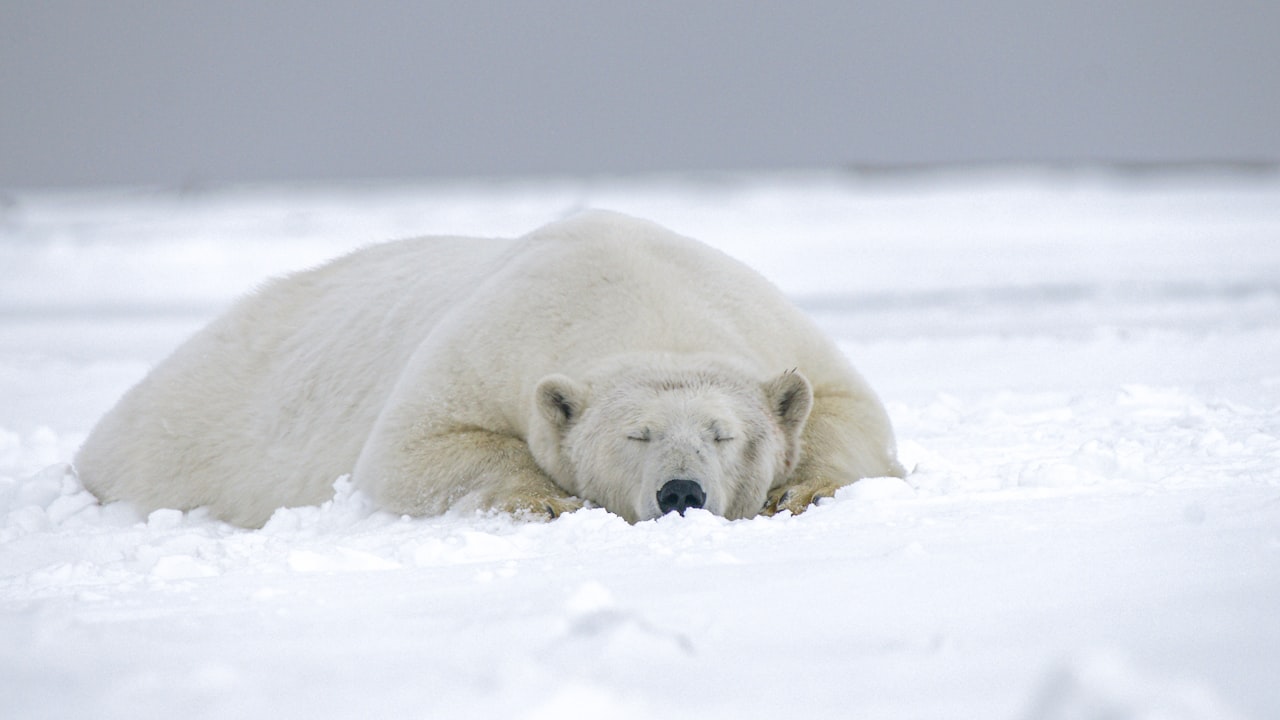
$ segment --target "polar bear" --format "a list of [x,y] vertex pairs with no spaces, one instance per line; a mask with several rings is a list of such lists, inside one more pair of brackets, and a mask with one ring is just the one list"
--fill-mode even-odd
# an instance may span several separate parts
[[589,211],[510,241],[440,236],[370,246],[317,268],[275,280],[242,300],[166,358],[99,421],[73,463],[86,487],[104,501],[129,500],[141,509],[206,507],[225,522],[261,527],[279,507],[318,504],[331,497],[334,480],[346,474],[385,511],[428,516],[452,509],[489,509],[551,518],[591,502],[634,522],[699,507],[730,519],[788,510],[795,513],[863,476],[902,476],[889,419],[880,401],[839,350],[766,279],[720,252],[649,222],[606,211]]

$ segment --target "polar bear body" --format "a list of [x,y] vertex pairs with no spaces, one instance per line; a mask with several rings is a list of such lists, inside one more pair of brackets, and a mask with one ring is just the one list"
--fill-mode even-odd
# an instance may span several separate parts
[[[419,238],[372,246],[325,265],[274,281],[243,300],[176,350],[99,422],[75,460],[84,485],[105,500],[131,500],[143,509],[208,507],[220,518],[245,526],[261,526],[278,507],[321,503],[331,496],[333,480],[347,473],[386,510],[410,514],[437,514],[455,506],[556,513],[590,500],[635,521],[661,514],[651,485],[700,471],[708,509],[730,517],[747,517],[767,508],[801,510],[811,499],[864,476],[900,475],[887,416],[877,398],[829,340],[762,277],[721,253],[642,220],[593,211],[513,240]],[[633,427],[618,428],[616,448],[603,448],[620,412]],[[643,467],[659,468],[641,493],[617,487],[642,483]],[[755,434],[729,439],[717,421]],[[644,430],[658,434],[642,440],[624,435]],[[642,461],[639,449],[664,458]]]

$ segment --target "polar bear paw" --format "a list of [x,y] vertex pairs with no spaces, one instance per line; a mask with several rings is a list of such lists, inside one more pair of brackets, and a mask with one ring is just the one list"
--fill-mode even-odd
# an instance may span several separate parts
[[761,514],[772,516],[785,510],[790,512],[794,515],[802,513],[813,504],[824,498],[833,497],[842,484],[823,479],[779,487],[769,492]]
[[541,491],[527,491],[506,497],[498,508],[521,519],[550,521],[564,514],[573,512],[583,507],[583,501],[575,496]]

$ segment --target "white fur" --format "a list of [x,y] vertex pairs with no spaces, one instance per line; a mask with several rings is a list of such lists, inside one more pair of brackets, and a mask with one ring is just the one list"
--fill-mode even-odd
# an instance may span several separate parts
[[[335,479],[348,472],[386,510],[433,515],[455,506],[556,513],[576,507],[574,493],[635,521],[657,515],[654,485],[673,474],[695,474],[706,485],[708,509],[735,518],[797,505],[862,477],[899,474],[888,419],[876,397],[836,348],[765,279],[723,254],[645,221],[595,210],[515,239],[420,238],[378,245],[266,285],[178,348],[99,422],[75,460],[84,484],[105,500],[128,499],[144,508],[209,506],[218,517],[247,526],[261,525],[277,507],[324,502]],[[557,417],[555,398],[578,404],[572,418]],[[650,442],[627,441],[626,432],[648,428]],[[558,387],[573,397],[546,394]]]

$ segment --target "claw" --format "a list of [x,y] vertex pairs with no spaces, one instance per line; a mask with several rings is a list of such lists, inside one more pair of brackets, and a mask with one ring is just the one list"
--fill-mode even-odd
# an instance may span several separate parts
[[802,513],[812,505],[816,505],[823,499],[833,497],[835,488],[832,484],[813,482],[787,488],[775,496],[768,497],[761,514],[772,516],[786,510],[796,515]]

